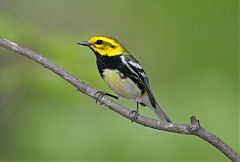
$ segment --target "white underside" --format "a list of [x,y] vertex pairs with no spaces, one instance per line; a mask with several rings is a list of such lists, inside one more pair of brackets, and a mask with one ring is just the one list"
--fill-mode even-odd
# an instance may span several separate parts
[[115,70],[111,70],[105,69],[103,73],[103,77],[105,81],[112,90],[118,95],[128,99],[139,100],[142,96],[140,89],[137,86],[131,79],[127,78],[121,78],[120,75],[122,75],[119,71]]
[[141,102],[152,108],[148,95],[142,95],[140,90],[137,86],[131,79],[127,78],[122,79],[120,76],[122,75],[119,71],[115,70],[111,70],[105,69],[103,73],[103,77],[105,81],[112,90],[118,95],[125,98],[133,100],[137,102]]

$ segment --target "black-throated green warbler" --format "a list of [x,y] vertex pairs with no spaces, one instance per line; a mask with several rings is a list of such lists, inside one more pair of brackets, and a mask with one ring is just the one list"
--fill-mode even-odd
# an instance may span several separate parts
[[[136,101],[137,105],[137,110],[131,111],[135,113],[134,118],[137,118],[138,114],[138,109],[139,103],[144,106],[148,106],[148,107],[152,108],[159,118],[164,121],[171,122],[170,118],[166,115],[162,109],[156,101],[150,88],[149,82],[147,76],[142,67],[139,63],[126,49],[126,48],[115,39],[109,37],[103,36],[93,36],[87,41],[83,41],[77,44],[89,47],[94,53],[97,59],[97,65],[99,72],[101,76],[111,89],[118,95],[122,97]],[[116,98],[119,97],[106,93],[103,94]]]

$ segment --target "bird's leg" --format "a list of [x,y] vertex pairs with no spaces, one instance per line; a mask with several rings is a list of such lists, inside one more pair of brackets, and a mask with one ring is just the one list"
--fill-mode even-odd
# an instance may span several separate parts
[[117,96],[104,92],[100,91],[98,91],[95,93],[96,94],[94,95],[99,94],[96,100],[96,104],[103,96],[107,96],[117,99],[119,99],[119,96]]
[[135,110],[130,111],[129,114],[132,115],[132,119],[133,117],[132,122],[136,120],[138,118],[139,112],[139,103],[137,100],[137,109]]

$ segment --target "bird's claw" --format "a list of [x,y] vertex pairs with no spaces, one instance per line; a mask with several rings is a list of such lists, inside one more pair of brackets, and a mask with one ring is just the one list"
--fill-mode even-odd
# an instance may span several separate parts
[[131,123],[132,122],[134,122],[138,117],[139,116],[139,112],[137,110],[133,110],[129,112],[129,115],[133,116],[132,117]]
[[[101,91],[97,91],[97,93],[96,91],[94,95],[96,96],[98,93],[98,96],[96,100],[96,105],[98,101],[102,99],[103,96],[107,95],[107,93]],[[101,101],[100,104],[101,105],[102,105]]]

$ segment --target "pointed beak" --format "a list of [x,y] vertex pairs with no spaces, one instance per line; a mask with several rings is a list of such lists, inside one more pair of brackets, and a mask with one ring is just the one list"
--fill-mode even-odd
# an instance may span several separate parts
[[91,44],[87,41],[83,41],[76,43],[76,44],[84,46],[90,46]]

